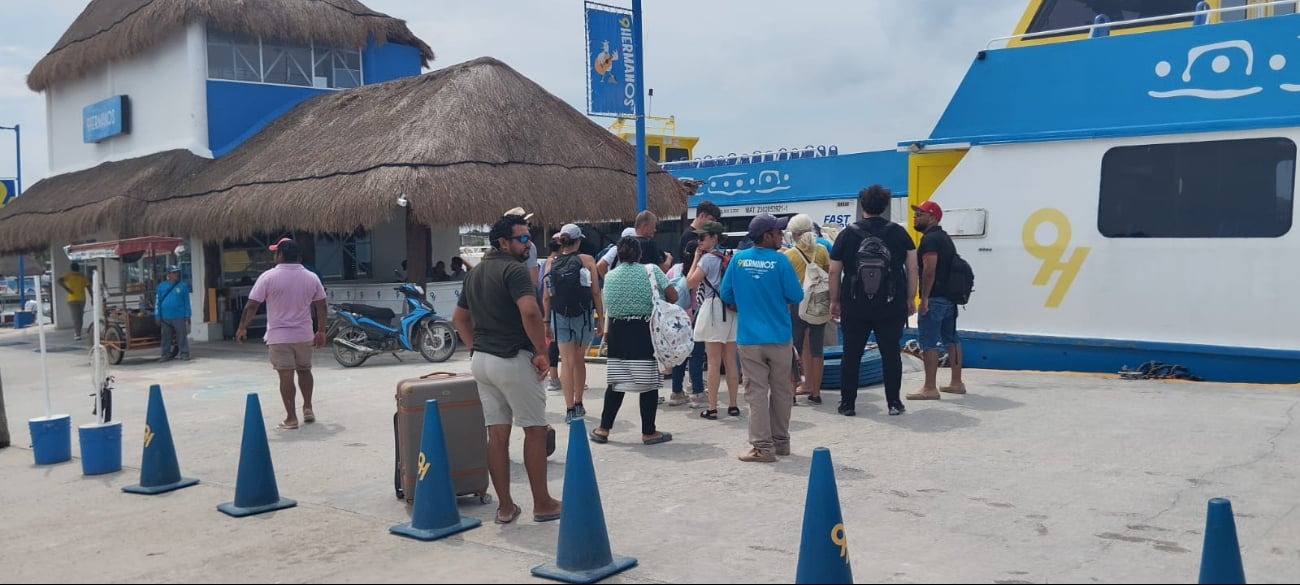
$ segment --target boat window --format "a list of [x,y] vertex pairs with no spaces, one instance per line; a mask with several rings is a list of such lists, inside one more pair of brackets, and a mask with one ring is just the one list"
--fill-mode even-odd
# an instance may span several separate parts
[[1296,145],[1286,137],[1204,142],[1145,145],[1113,148],[1104,155],[1102,162],[1098,219],[1098,229],[1104,237],[1220,238],[1256,238],[1279,237],[1289,232],[1293,219]]
[[[1037,33],[1093,24],[1095,17],[1100,14],[1106,14],[1111,22],[1194,12],[1199,0],[1044,0],[1031,21],[1026,33]],[[1139,25],[1144,26],[1181,22],[1192,22],[1189,17]]]
[[677,148],[669,147],[665,149],[666,155],[664,162],[672,162],[690,160],[690,150],[683,148]]

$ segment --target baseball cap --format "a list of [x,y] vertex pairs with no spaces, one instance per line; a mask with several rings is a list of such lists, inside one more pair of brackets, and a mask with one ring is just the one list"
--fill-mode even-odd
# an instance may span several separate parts
[[932,200],[928,200],[918,205],[911,206],[914,211],[919,212],[927,213],[933,216],[937,222],[942,220],[943,210],[937,203]]
[[286,242],[293,242],[292,238],[287,237],[283,237],[274,244],[267,248],[271,251],[277,251],[280,245]]
[[181,272],[181,270],[179,266],[173,265],[169,265],[166,270],[166,273],[177,273]]
[[585,237],[580,227],[573,223],[563,225],[559,233],[563,235],[568,236],[570,240],[577,240]]
[[693,230],[697,234],[721,234],[725,232],[725,226],[719,222],[714,221],[704,222],[702,226]]
[[624,229],[621,233],[620,238],[636,237],[636,231],[634,227],[629,227]]
[[525,212],[525,210],[521,207],[515,207],[502,214],[505,216],[519,216],[523,217],[525,221],[529,220],[534,214]]
[[773,230],[784,230],[788,224],[789,218],[778,218],[769,213],[760,213],[750,220],[748,235],[750,239],[756,242],[766,233]]

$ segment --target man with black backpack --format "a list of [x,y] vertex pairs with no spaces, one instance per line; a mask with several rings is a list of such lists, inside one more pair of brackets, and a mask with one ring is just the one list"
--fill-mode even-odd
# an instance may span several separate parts
[[585,235],[577,224],[565,224],[558,234],[559,251],[550,262],[545,276],[543,302],[548,336],[553,337],[559,346],[561,387],[566,403],[566,422],[586,414],[583,398],[586,388],[585,355],[595,336],[602,335],[602,321],[594,317],[593,310],[603,316],[604,312],[600,284],[596,276],[596,265],[593,257],[578,252]]
[[841,402],[837,411],[844,416],[855,416],[860,364],[868,338],[874,332],[881,357],[886,397],[890,416],[906,412],[900,396],[902,378],[901,337],[908,317],[914,313],[918,283],[915,245],[905,228],[886,219],[892,198],[889,190],[877,184],[862,190],[858,199],[865,218],[839,233],[830,252],[831,315],[840,317],[844,340],[841,368]]
[[[906,395],[908,400],[938,400],[942,391],[960,395],[966,392],[961,376],[962,351],[956,329],[957,303],[964,304],[969,291],[954,276],[958,274],[955,266],[960,260],[951,237],[939,226],[943,213],[942,208],[934,201],[928,200],[913,207],[915,231],[922,234],[918,251],[921,266],[920,275],[920,304],[918,308],[918,340],[924,362],[925,380],[921,389]],[[936,389],[940,347],[947,347],[951,372],[950,385]]]

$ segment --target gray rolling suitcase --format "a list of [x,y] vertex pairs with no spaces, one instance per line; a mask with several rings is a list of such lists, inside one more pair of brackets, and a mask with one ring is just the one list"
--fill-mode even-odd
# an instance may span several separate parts
[[476,383],[472,375],[434,372],[417,378],[403,380],[398,383],[396,395],[397,409],[394,419],[397,461],[394,484],[397,497],[411,503],[414,499],[418,457],[420,451],[426,400],[435,398],[438,402],[450,469],[456,495],[461,496],[475,495],[484,505],[492,500],[488,493],[487,448],[485,421]]

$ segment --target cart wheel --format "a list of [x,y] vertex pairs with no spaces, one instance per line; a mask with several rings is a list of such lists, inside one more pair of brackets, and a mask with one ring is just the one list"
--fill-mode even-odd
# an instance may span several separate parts
[[494,500],[491,494],[484,492],[477,497],[481,505],[485,505],[490,503]]
[[102,342],[104,346],[108,362],[114,365],[120,364],[124,358],[125,346],[125,336],[121,326],[114,325],[109,327],[105,330]]

